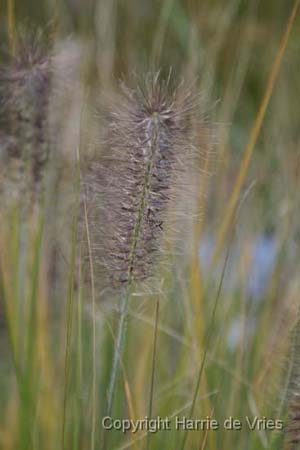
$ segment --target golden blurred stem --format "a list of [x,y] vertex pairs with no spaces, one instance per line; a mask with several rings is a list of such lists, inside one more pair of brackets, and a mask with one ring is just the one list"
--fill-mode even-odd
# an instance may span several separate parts
[[241,191],[243,187],[254,150],[256,144],[258,139],[267,110],[282,63],[283,57],[287,46],[288,40],[292,30],[300,4],[300,0],[296,0],[285,31],[284,35],[283,35],[267,85],[264,96],[259,109],[244,155],[237,178],[233,192],[229,201],[225,217],[222,223],[216,248],[213,260],[213,264],[216,263],[223,249],[225,240],[231,225],[232,220],[238,203]]

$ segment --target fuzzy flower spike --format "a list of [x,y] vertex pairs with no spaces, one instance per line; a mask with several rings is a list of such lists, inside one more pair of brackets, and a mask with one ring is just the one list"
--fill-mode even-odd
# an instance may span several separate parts
[[[33,37],[23,32],[20,37],[16,55],[10,55],[7,63],[0,68],[0,142],[2,158],[11,165],[12,161],[19,162],[18,170],[27,174],[26,180],[22,180],[27,186],[30,178],[33,187],[37,189],[42,176],[42,172],[48,157],[49,145],[48,114],[51,85],[51,67],[50,58],[43,42],[41,34],[37,34]],[[8,143],[11,145],[3,145]]]
[[175,193],[181,181],[185,180],[185,173],[195,155],[195,134],[192,127],[197,104],[195,96],[181,85],[171,91],[170,80],[161,81],[159,74],[147,76],[145,82],[135,89],[131,89],[121,84],[122,98],[113,104],[107,116],[104,137],[104,150],[100,162],[92,165],[88,181],[88,198],[92,200],[89,205],[93,253],[95,265],[107,285],[114,288],[127,285],[147,279],[153,274],[162,245],[162,238],[169,206],[176,208]]

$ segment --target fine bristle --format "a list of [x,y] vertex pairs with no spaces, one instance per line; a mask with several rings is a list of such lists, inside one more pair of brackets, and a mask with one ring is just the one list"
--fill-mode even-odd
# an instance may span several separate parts
[[192,124],[197,108],[196,96],[181,85],[173,89],[169,81],[163,82],[158,74],[148,76],[135,90],[121,84],[121,98],[114,102],[106,118],[102,155],[98,163],[93,163],[85,180],[93,256],[97,268],[110,287],[125,286],[135,281],[145,280],[154,273],[158,256],[161,248],[167,213],[174,195],[174,185],[180,179],[185,180],[184,173],[194,151],[194,136]]

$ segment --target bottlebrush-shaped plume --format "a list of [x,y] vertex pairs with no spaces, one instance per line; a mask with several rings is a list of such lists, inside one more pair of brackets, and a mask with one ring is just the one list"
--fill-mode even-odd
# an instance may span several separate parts
[[103,277],[110,287],[125,286],[133,282],[144,280],[153,274],[162,245],[162,237],[171,208],[176,208],[176,193],[185,188],[189,169],[194,162],[197,150],[194,122],[198,111],[199,99],[192,91],[184,87],[183,83],[172,89],[170,79],[162,82],[160,74],[148,75],[135,90],[121,84],[121,97],[114,102],[103,123],[104,129],[103,150],[99,163],[92,163],[85,181],[85,185],[92,252],[96,273],[101,272]]
[[48,112],[51,84],[51,60],[42,39],[41,32],[33,37],[23,32],[19,38],[16,54],[10,56],[0,69],[0,137],[1,157],[9,163],[13,160],[21,161],[23,165],[21,170],[29,171],[34,184],[39,183],[43,169],[48,157],[49,145]]

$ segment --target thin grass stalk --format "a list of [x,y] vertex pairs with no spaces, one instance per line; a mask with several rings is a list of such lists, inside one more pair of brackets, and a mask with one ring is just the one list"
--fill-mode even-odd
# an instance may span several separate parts
[[86,230],[87,241],[89,257],[90,273],[91,285],[92,307],[92,371],[92,420],[91,443],[91,450],[94,450],[95,446],[95,440],[96,418],[96,395],[97,391],[96,386],[96,322],[95,299],[95,291],[94,270],[92,250],[90,233],[88,219],[86,199],[85,195],[84,204],[84,210]]
[[79,226],[78,220],[80,208],[80,194],[81,182],[80,159],[80,152],[82,145],[82,132],[83,108],[82,106],[80,118],[80,131],[79,144],[76,150],[76,174],[74,194],[76,199],[75,201],[72,228],[71,263],[70,271],[68,299],[66,307],[66,331],[65,353],[64,360],[64,381],[63,406],[61,444],[62,449],[65,449],[66,421],[67,407],[68,387],[70,364],[70,359],[72,335],[74,310],[74,294],[75,278],[77,255],[78,228]]
[[165,39],[166,33],[171,12],[174,4],[174,0],[167,0],[162,3],[161,10],[156,32],[154,36],[154,41],[152,47],[151,55],[151,59],[152,67],[154,68],[159,66],[161,62],[161,58],[163,46]]
[[[127,400],[128,407],[130,419],[132,420],[136,420],[136,416],[130,387],[129,383],[124,366],[123,364],[122,366],[123,375],[124,383],[124,387]],[[135,433],[134,437],[134,441],[133,445],[135,449],[135,450],[139,450],[138,443],[138,439]]]
[[[159,301],[160,297],[158,295],[156,299],[155,314],[155,321],[154,332],[153,345],[152,362],[151,381],[150,386],[149,407],[148,417],[151,419],[153,410],[153,401],[154,391],[155,371],[156,365],[157,343],[158,330],[159,314]],[[147,444],[146,446],[147,450],[150,450],[150,442],[151,434],[149,430],[148,431],[147,440]]]
[[[36,377],[37,349],[38,323],[38,292],[40,280],[40,268],[43,245],[44,219],[44,215],[41,213],[37,226],[37,235],[34,240],[33,246],[34,248],[32,274],[32,282],[28,305],[29,314],[28,315],[27,334],[24,338],[26,343],[26,362],[23,373],[21,383],[22,383],[23,399],[26,403],[22,405],[22,413],[20,418],[21,426],[20,441],[20,450],[28,448],[28,445],[32,445],[32,424],[36,413],[37,403]],[[23,437],[27,435],[27,440]],[[25,428],[27,425],[28,429]]]
[[[19,420],[19,431],[17,435],[20,450],[31,445],[32,427],[31,421],[34,416],[34,398],[35,394],[32,390],[30,384],[32,381],[27,371],[33,369],[33,358],[26,358],[31,351],[29,339],[29,335],[21,335],[18,324],[20,318],[18,307],[18,294],[16,289],[11,289],[12,283],[12,274],[18,273],[15,269],[16,263],[19,259],[21,250],[19,245],[13,246],[12,251],[13,257],[7,249],[7,242],[11,242],[11,235],[8,231],[6,223],[5,225],[1,229],[1,259],[0,264],[1,268],[0,287],[0,292],[4,300],[4,308],[12,357],[17,384],[20,403],[18,410],[17,416]],[[10,217],[10,230],[13,230],[13,242],[19,242],[19,237],[21,232],[20,215],[13,212]],[[32,287],[35,288],[38,276],[37,274],[38,268],[34,265],[34,278]],[[39,248],[35,248],[34,257],[39,258]],[[26,327],[29,334],[35,331]],[[19,345],[25,341],[25,349]],[[26,266],[28,263],[28,255],[24,262]],[[35,322],[30,324],[36,326]],[[34,298],[29,297],[33,302]],[[35,243],[38,244],[39,238]],[[33,306],[32,302],[29,306]],[[38,261],[34,258],[36,263]],[[33,340],[32,344],[35,346]]]
[[[231,228],[232,232],[227,246],[227,250],[223,266],[216,296],[213,306],[213,309],[207,332],[206,339],[206,343],[203,356],[198,374],[197,380],[193,397],[191,405],[190,413],[189,417],[192,418],[194,411],[197,398],[201,382],[207,356],[213,334],[216,312],[220,297],[225,276],[225,274],[230,254],[230,250],[238,215],[239,209],[246,198],[252,187],[251,185],[240,201]],[[186,430],[183,439],[182,443],[181,450],[184,450],[186,445],[188,434],[188,430]]]
[[[121,358],[120,362],[122,370],[123,380],[125,392],[126,395],[129,412],[130,417],[132,420],[136,420],[136,416],[133,402],[132,395],[128,378],[126,373],[126,369],[124,365],[124,363]],[[112,328],[111,325],[107,319],[105,319],[106,324],[110,334],[116,346],[116,341],[114,333]],[[134,436],[134,446],[136,450],[138,450],[137,436],[135,434]]]
[[[130,293],[126,292],[121,300],[121,306],[120,317],[118,325],[117,337],[115,342],[115,346],[109,386],[107,396],[107,403],[106,416],[111,416],[115,394],[115,390],[119,372],[120,362],[123,352],[125,342],[126,332],[128,317],[128,309],[130,301]],[[103,434],[102,446],[103,450],[107,448],[108,435],[108,431],[105,431]]]
[[12,248],[7,249],[7,243],[18,244],[19,224],[19,214],[14,210],[11,218],[10,216],[10,234],[6,225],[3,220],[0,235],[0,244],[1,248],[0,257],[0,292],[1,296],[4,300],[4,311],[12,357],[15,371],[18,383],[21,379],[22,372],[19,360],[20,350],[18,346],[18,325],[19,317],[15,317],[15,312],[14,307],[16,302],[17,294],[15,287],[17,283],[15,279],[16,275],[16,271],[11,268],[16,266],[16,262],[18,258],[19,250],[18,245],[12,245]]
[[67,309],[66,334],[64,365],[64,385],[63,400],[62,423],[62,435],[61,439],[62,449],[66,448],[65,444],[66,426],[67,403],[68,393],[68,386],[70,366],[70,360],[72,333],[73,324],[74,296],[75,267],[76,261],[76,246],[78,230],[79,194],[80,178],[78,175],[77,186],[77,192],[75,192],[77,200],[75,207],[73,220],[72,231],[71,265],[70,270],[68,299],[66,309]]
[[119,369],[119,362],[122,356],[124,343],[126,332],[127,321],[128,315],[128,309],[130,297],[130,294],[125,294],[121,302],[121,309],[117,335],[115,346],[111,375],[107,398],[107,415],[110,416],[112,412],[115,390]]
[[27,362],[29,366],[32,365],[36,351],[36,343],[37,319],[38,321],[37,312],[37,308],[38,294],[40,271],[41,255],[43,248],[44,220],[44,214],[41,214],[39,219],[38,228],[38,234],[35,240],[34,247],[34,261],[32,275],[33,279],[32,280],[31,292],[29,306],[30,311],[29,314],[29,319],[28,330],[29,334],[27,338]]
[[[228,248],[223,266],[220,280],[219,284],[218,289],[214,303],[211,318],[209,323],[208,330],[207,338],[203,356],[199,370],[196,383],[191,406],[189,413],[189,417],[192,419],[194,412],[200,386],[205,365],[208,352],[213,335],[214,326],[217,308],[219,303],[220,296],[222,288],[230,252],[229,245]],[[184,450],[186,445],[188,434],[188,430],[186,430],[182,441],[181,450]]]
[[[203,438],[200,441],[200,443],[199,450],[204,450],[206,449],[206,445],[208,440],[209,429],[207,428],[205,431]],[[212,408],[210,412],[210,417],[213,417],[214,412],[214,408]]]
[[[82,326],[83,300],[82,277],[82,268],[79,263],[78,272],[77,312],[77,344],[76,342],[77,350],[76,373],[77,395],[77,400],[76,404],[77,412],[77,423],[74,432],[74,440],[75,444],[74,449],[79,450],[80,446],[80,429],[81,413],[83,405],[81,393],[82,382],[83,376],[82,372],[83,368],[83,333]],[[79,262],[81,259],[81,255],[79,255]]]

